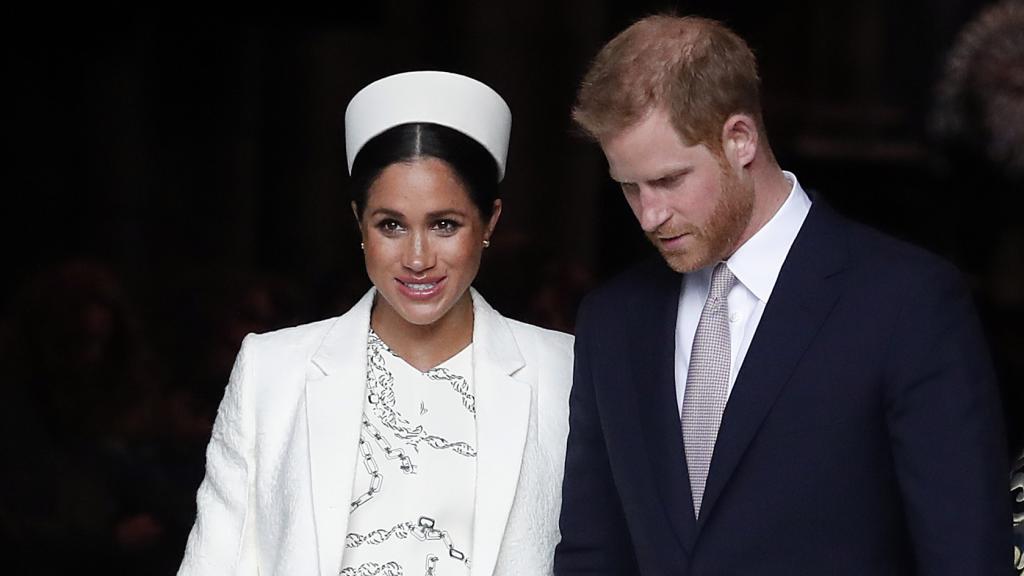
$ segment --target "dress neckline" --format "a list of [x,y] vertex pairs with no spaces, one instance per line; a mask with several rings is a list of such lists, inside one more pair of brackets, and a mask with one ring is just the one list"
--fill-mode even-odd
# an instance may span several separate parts
[[379,335],[370,326],[369,330],[370,340],[376,340],[380,345],[381,349],[394,359],[410,369],[420,374],[425,376],[439,370],[446,369],[455,364],[461,363],[467,354],[471,357],[473,345],[472,341],[454,354],[426,371],[421,370],[410,363],[403,358],[387,345]]

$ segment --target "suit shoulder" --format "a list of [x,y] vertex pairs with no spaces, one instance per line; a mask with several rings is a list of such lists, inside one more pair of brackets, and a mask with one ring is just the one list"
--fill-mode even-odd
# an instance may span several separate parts
[[671,270],[660,256],[656,255],[648,258],[619,273],[593,290],[585,297],[583,306],[590,307],[601,307],[607,305],[618,305],[625,299],[630,299],[645,295],[671,284],[680,284],[682,275]]
[[683,275],[672,270],[659,255],[645,260],[608,280],[585,296],[578,310],[576,324],[576,338],[596,332],[615,332],[633,324],[637,312],[648,309],[652,305],[660,305],[677,299],[681,288]]
[[963,280],[961,274],[955,265],[942,257],[923,248],[860,223],[847,221],[851,240],[851,255],[860,266],[877,282],[885,284],[892,282],[902,285],[917,285],[938,280],[946,282],[959,283]]

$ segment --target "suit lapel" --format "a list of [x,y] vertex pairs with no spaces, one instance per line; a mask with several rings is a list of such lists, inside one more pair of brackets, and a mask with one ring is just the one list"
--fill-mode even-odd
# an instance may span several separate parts
[[477,474],[472,553],[471,576],[490,576],[493,572],[517,488],[531,414],[531,389],[529,384],[514,377],[525,364],[509,325],[473,290],[474,310],[474,381],[477,416]]
[[[321,576],[332,576],[340,570],[349,515],[355,468],[358,464],[358,443],[365,390],[366,342],[374,293],[372,289],[351,311],[338,319],[312,357],[307,373],[306,400],[314,514],[320,563]],[[490,575],[494,568],[516,491],[530,419],[531,389],[528,383],[516,379],[515,375],[525,364],[508,324],[474,290],[474,378],[477,418],[477,491],[475,501],[472,560],[472,576]]]
[[374,293],[371,289],[350,312],[338,318],[312,357],[307,371],[306,392],[306,411],[314,514],[321,576],[335,576],[341,567],[356,466],[358,462],[358,443],[364,402],[367,336]]
[[682,548],[687,550],[691,549],[696,526],[688,477],[679,415],[676,410],[675,369],[675,330],[682,277],[660,263],[652,273],[654,281],[648,285],[651,292],[641,292],[638,298],[631,303],[631,311],[635,324],[642,329],[632,335],[633,376],[631,380],[636,396],[646,446],[649,451],[650,468],[661,502],[657,507],[665,511]]
[[846,266],[847,254],[846,249],[838,233],[842,225],[834,214],[820,202],[815,202],[789,252],[745,358],[726,407],[718,434],[702,503],[702,510],[699,526],[703,525],[764,419],[804,353],[838,300],[842,287],[838,273]]

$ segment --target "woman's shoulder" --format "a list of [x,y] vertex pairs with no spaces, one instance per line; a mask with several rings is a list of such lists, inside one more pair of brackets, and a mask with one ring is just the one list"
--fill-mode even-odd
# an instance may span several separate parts
[[[507,326],[520,349],[525,353],[532,352],[537,349],[560,353],[567,352],[571,355],[574,339],[572,335],[516,320],[502,314],[490,306],[479,293],[473,290],[474,307],[484,326],[496,327],[502,324]],[[502,329],[494,330],[500,333]]]
[[325,340],[333,341],[339,338],[343,339],[359,331],[365,332],[369,325],[369,314],[374,291],[370,290],[364,297],[343,314],[325,319],[263,333],[254,333],[247,336],[243,345],[243,349],[247,346],[261,349],[282,350],[301,350],[312,352],[324,344]]
[[245,385],[252,395],[264,403],[284,402],[283,397],[293,396],[296,391],[301,389],[311,362],[328,340],[332,330],[337,328],[340,317],[336,317],[262,333],[249,333],[243,341],[235,364],[239,374],[244,374]]
[[506,322],[508,322],[518,340],[524,339],[534,341],[547,348],[551,347],[572,349],[574,339],[573,335],[563,332],[546,328],[536,325],[505,317]]
[[270,348],[279,349],[305,348],[318,346],[327,333],[340,317],[335,317],[321,320],[262,333],[251,333],[245,339],[244,345],[264,349]]
[[505,319],[510,327],[519,349],[527,364],[534,366],[542,372],[558,380],[566,380],[571,374],[573,362],[574,344],[574,337],[566,333],[511,319]]

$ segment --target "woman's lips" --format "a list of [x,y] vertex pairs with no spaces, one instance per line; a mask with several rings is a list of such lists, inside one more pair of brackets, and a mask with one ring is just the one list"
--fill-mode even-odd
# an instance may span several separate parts
[[415,300],[427,300],[432,298],[441,292],[445,283],[446,277],[438,278],[414,279],[410,278],[406,279],[399,278],[395,278],[399,292],[408,298]]

